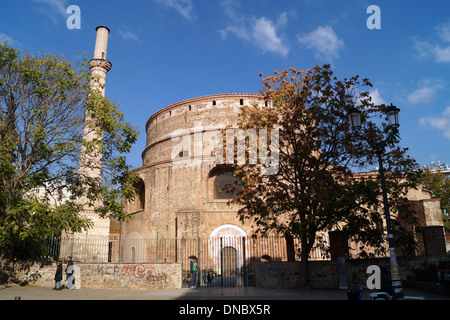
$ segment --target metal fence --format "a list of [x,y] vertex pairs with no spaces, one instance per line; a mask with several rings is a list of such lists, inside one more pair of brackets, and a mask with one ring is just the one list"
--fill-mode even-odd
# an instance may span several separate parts
[[[183,274],[183,286],[195,285],[200,286],[251,286],[255,285],[255,270],[256,262],[265,262],[288,261],[287,245],[285,237],[235,237],[227,236],[218,238],[174,239],[103,239],[75,238],[63,239],[57,238],[47,239],[38,243],[17,246],[15,254],[18,258],[57,260],[66,260],[69,255],[76,263],[131,263],[136,264],[181,262]],[[330,260],[329,250],[330,246],[328,233],[316,238],[316,246],[310,251],[309,260]],[[349,243],[349,258],[357,258],[363,250],[362,246],[354,243]],[[300,261],[301,246],[299,239],[294,239],[293,248],[296,261]],[[196,260],[198,267],[195,280],[190,271],[190,260]],[[208,278],[209,273],[213,279]],[[31,249],[30,245],[35,245]]]
[[[56,238],[43,240],[39,245],[41,249],[37,250],[37,244],[30,250],[24,250],[24,245],[17,246],[16,255],[24,256],[29,251],[39,252],[41,258],[58,259],[64,259],[69,255],[74,260],[85,263],[109,262],[114,263],[148,263],[179,262],[186,256],[198,256],[203,253],[211,256],[217,256],[216,248],[229,247],[242,250],[246,249],[247,255],[265,262],[278,261],[287,261],[286,239],[282,237],[220,237],[222,238],[168,239],[104,239],[76,238],[62,239]],[[329,260],[329,245],[327,236],[322,236],[310,253],[309,260]],[[295,260],[300,260],[300,245],[298,240],[294,239]],[[246,242],[245,248],[241,243]]]
[[[66,260],[69,255],[77,263],[131,263],[136,264],[181,262],[183,274],[183,286],[188,286],[192,284],[198,286],[251,286],[255,284],[255,268],[256,262],[288,261],[286,241],[284,237],[234,237],[228,236],[218,238],[176,239],[105,239],[73,238],[63,239],[57,238],[47,239],[39,243],[18,245],[14,253],[17,258],[27,259]],[[326,235],[317,240],[318,245],[310,253],[310,260],[329,260],[328,239]],[[190,260],[196,260],[198,268],[194,281],[190,270]],[[301,248],[298,240],[294,239],[295,260],[300,260],[299,252]],[[208,281],[208,274],[213,277]],[[36,253],[30,257],[31,252]]]
[[[144,263],[173,262],[181,263],[183,272],[183,287],[194,286],[255,286],[255,268],[256,262],[287,261],[286,239],[282,237],[241,237],[225,236],[227,237],[186,239],[154,239],[116,240],[110,243],[110,253],[108,257],[110,262]],[[317,242],[322,244],[311,251],[310,260],[329,260],[328,247],[328,237],[322,238]],[[195,278],[190,269],[191,259],[197,263],[198,269]],[[294,249],[296,253],[295,259],[300,260],[299,252],[300,248],[298,240],[294,239]]]
[[[78,262],[89,263],[147,263],[180,262],[187,256],[200,256],[202,253],[217,256],[216,248],[225,247],[242,248],[241,241],[248,243],[245,247],[247,256],[262,262],[288,261],[285,237],[236,237],[181,239],[99,239],[83,238],[71,238],[63,239],[56,237],[31,242],[18,242],[14,247],[14,256],[19,259],[52,260],[65,260],[69,255]],[[349,241],[349,258],[353,259],[369,257],[386,257],[388,252],[387,244],[382,248],[374,248],[357,242]],[[328,234],[317,237],[315,245],[309,254],[309,260],[330,260],[329,250],[330,246]],[[294,238],[295,261],[299,261],[301,248],[299,239]]]

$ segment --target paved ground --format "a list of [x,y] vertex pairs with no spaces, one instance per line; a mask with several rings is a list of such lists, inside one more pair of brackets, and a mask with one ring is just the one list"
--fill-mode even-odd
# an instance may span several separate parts
[[[400,302],[396,303],[372,301],[347,301],[347,290],[308,290],[302,291],[253,288],[203,288],[149,291],[119,290],[101,290],[87,289],[54,291],[50,288],[26,287],[0,287],[0,310],[11,310],[12,316],[23,318],[34,317],[42,315],[79,318],[84,319],[115,319],[119,317],[163,317],[163,319],[194,319],[199,320],[207,318],[216,319],[249,319],[291,319],[294,314],[299,318],[318,317],[326,319],[339,319],[343,316],[358,318],[363,317],[380,318],[414,319],[425,310],[448,309],[448,299],[442,296],[409,289],[404,290],[406,295],[423,296],[429,301],[434,300],[443,300],[441,306],[434,301],[431,309],[421,301]],[[20,301],[15,301],[15,297],[20,297]],[[365,300],[369,300],[366,291]]]
[[[303,291],[293,290],[279,290],[273,289],[251,288],[202,288],[146,291],[142,290],[110,290],[88,289],[55,291],[50,288],[46,288],[29,286],[24,287],[16,286],[0,286],[0,300],[15,300],[16,296],[23,300],[347,300],[347,290],[307,290]],[[421,296],[428,300],[450,300],[450,298],[422,291],[411,289],[404,289],[405,296]],[[365,300],[368,300],[368,292],[365,292]]]

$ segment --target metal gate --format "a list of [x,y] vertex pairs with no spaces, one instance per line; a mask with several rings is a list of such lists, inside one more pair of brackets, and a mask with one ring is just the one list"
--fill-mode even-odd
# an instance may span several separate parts
[[[178,261],[182,263],[183,273],[183,287],[198,286],[245,287],[250,286],[256,286],[255,267],[257,262],[264,262],[287,261],[287,252],[286,239],[283,237],[244,237],[226,236],[204,239],[179,239],[177,247],[177,253]],[[325,260],[329,259],[328,252],[318,247],[310,252],[310,260]],[[299,261],[299,240],[295,239],[294,244],[295,260]],[[190,270],[190,261],[196,261],[197,265],[197,271],[194,276]],[[212,274],[212,280],[207,276]]]
[[[198,239],[182,239],[180,245],[180,253],[181,257],[187,257],[182,259],[183,277],[183,286],[188,287],[192,285],[197,286],[213,286],[230,287],[255,286],[255,257],[250,255],[250,247],[246,237],[222,237],[220,238]],[[191,261],[197,262],[197,270],[195,276],[191,270]]]

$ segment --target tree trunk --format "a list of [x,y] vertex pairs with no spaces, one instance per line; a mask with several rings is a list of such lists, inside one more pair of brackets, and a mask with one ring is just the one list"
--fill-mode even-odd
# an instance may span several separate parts
[[291,262],[295,261],[295,254],[294,239],[292,235],[285,235],[286,247],[287,258],[289,262]]
[[308,257],[307,253],[305,258],[303,253],[302,251],[301,257],[299,273],[299,288],[305,288],[309,287],[310,283],[309,282],[309,264]]
[[301,257],[299,275],[300,276],[299,283],[299,287],[301,288],[305,288],[309,287],[309,258],[310,246],[308,243],[307,236],[303,235],[302,234],[301,241]]

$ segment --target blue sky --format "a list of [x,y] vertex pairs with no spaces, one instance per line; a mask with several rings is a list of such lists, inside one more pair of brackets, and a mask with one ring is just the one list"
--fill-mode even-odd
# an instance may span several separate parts
[[[410,154],[422,166],[438,160],[442,163],[450,163],[450,2],[440,0],[417,1],[299,0],[133,0],[129,1],[109,0],[25,0],[11,1],[1,0],[0,35],[6,36],[18,47],[32,52],[43,51],[74,58],[78,57],[78,52],[87,52],[91,59],[94,50],[96,25],[105,25],[111,29],[107,58],[114,64],[107,78],[107,96],[120,103],[128,121],[140,128],[140,138],[128,159],[135,168],[141,166],[141,153],[145,146],[145,123],[154,112],[175,102],[200,96],[221,93],[258,93],[261,88],[260,72],[266,75],[292,67],[302,70],[330,62],[339,79],[356,75],[369,78],[373,84],[372,95],[375,101],[391,103],[400,108],[402,146],[410,147]],[[71,16],[66,11],[70,5],[77,5],[81,11],[81,29],[67,29],[67,19]],[[366,10],[371,4],[380,7],[381,29],[368,29],[366,22],[372,15]]]

